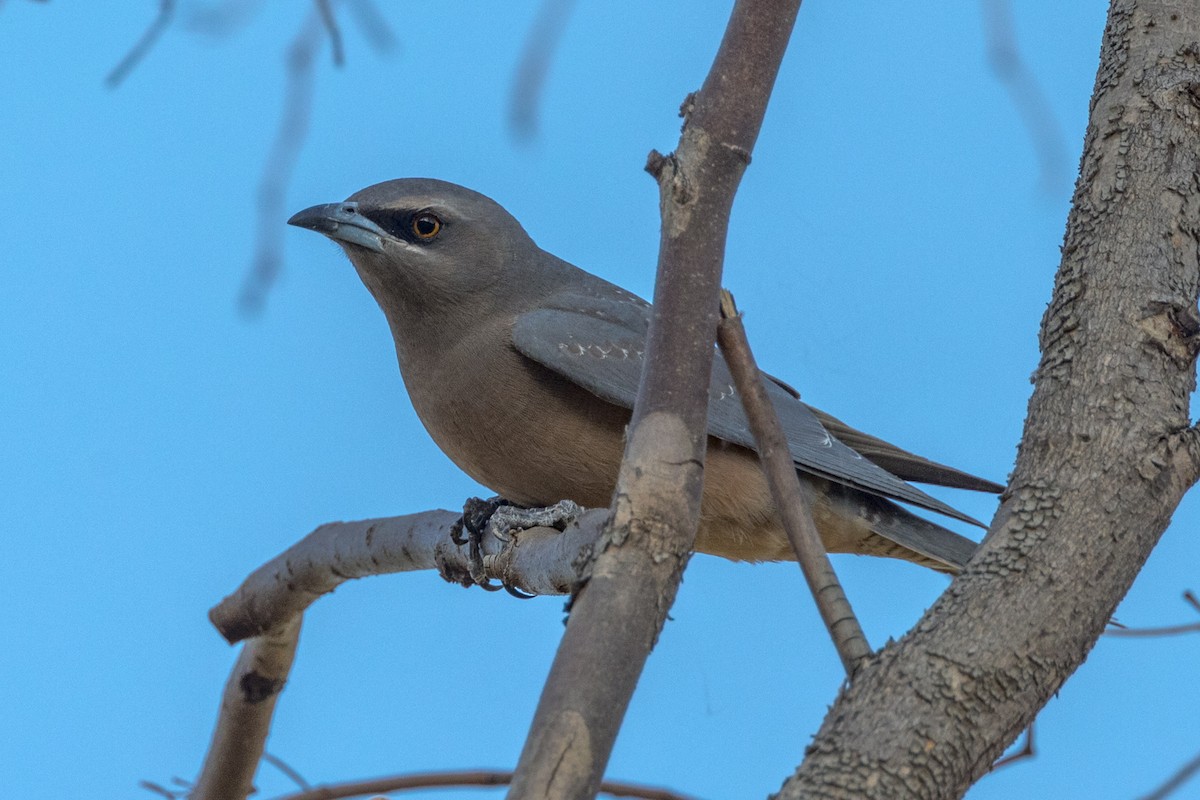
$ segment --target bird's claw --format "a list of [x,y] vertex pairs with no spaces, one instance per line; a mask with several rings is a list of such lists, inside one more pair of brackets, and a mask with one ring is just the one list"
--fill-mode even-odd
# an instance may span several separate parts
[[562,530],[582,514],[583,509],[571,500],[563,500],[553,505],[541,508],[526,508],[513,504],[501,497],[494,497],[489,499],[469,498],[464,505],[463,514],[451,527],[449,535],[456,546],[469,545],[468,558],[468,570],[473,583],[488,591],[504,590],[518,599],[530,599],[537,595],[526,593],[505,580],[496,586],[486,575],[482,543],[485,532],[504,542],[510,542],[514,532],[536,527],[550,527]]
[[583,509],[573,501],[564,499],[550,506],[537,508],[526,508],[510,504],[499,505],[487,520],[487,530],[494,536],[502,541],[510,541],[512,532],[538,527],[549,527],[562,531],[582,514]]

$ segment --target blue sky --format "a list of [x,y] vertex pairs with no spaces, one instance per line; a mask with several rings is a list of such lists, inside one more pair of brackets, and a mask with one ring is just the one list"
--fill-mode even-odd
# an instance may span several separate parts
[[[322,522],[455,507],[479,490],[433,446],[406,401],[384,319],[336,247],[309,232],[284,229],[284,272],[257,319],[238,314],[236,299],[254,248],[257,182],[282,110],[283,55],[309,4],[264,1],[243,27],[219,37],[188,30],[199,3],[182,1],[172,29],[116,92],[102,81],[151,18],[156,2],[81,5],[9,1],[0,10],[0,508],[0,560],[6,571],[0,627],[0,701],[9,734],[0,750],[0,795],[35,800],[80,791],[92,797],[142,797],[136,781],[194,777],[207,744],[224,680],[236,654],[210,627],[204,613],[250,571]],[[1037,356],[1036,328],[1050,294],[1099,51],[1104,3],[1014,3],[1017,38],[1067,142],[1059,177],[1045,189],[1029,134],[987,62],[978,4],[921,2],[806,2],[732,220],[724,283],[736,293],[761,364],[843,419],[924,454],[1002,481],[1012,465]],[[535,3],[379,4],[400,45],[381,56],[346,17],[344,69],[321,51],[310,133],[296,165],[283,215],[393,177],[427,175],[466,184],[505,203],[542,247],[644,295],[651,293],[658,229],[656,185],[641,171],[648,150],[674,148],[681,98],[700,85],[719,40],[729,3],[578,3],[548,77],[537,139],[519,145],[505,127],[509,86]],[[307,616],[299,656],[268,747],[314,783],[417,770],[513,765],[562,627],[562,599],[521,602],[412,574],[359,581],[318,602]],[[711,797],[764,796],[790,772],[837,690],[841,671],[794,565],[734,565],[704,556],[694,559],[613,755],[609,774]],[[968,797],[1131,797],[1148,791],[1196,752],[1197,639],[1104,640],[1040,718],[1037,758],[983,779]],[[946,585],[942,577],[901,563],[841,556],[835,559],[873,645],[902,634]],[[1178,596],[1195,585],[1197,503],[1189,497],[1117,615],[1130,626],[1192,621]],[[942,493],[969,513],[990,519],[994,498]],[[268,767],[257,781],[264,797],[292,788]],[[498,797],[494,791],[440,792],[436,797]],[[1200,783],[1176,796],[1200,797]]]

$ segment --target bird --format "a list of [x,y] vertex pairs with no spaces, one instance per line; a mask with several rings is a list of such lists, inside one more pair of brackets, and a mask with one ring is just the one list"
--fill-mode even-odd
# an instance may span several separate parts
[[[567,498],[586,508],[610,505],[641,373],[651,309],[649,302],[538,247],[516,218],[490,197],[454,183],[428,178],[403,178],[375,184],[352,194],[346,201],[312,206],[290,217],[289,224],[321,233],[340,246],[384,314],[393,336],[401,377],[420,421],[439,448],[470,477],[517,506],[545,507]],[[787,383],[763,373],[770,398],[780,417],[803,492],[827,551],[898,558],[950,574],[960,572],[977,547],[973,541],[898,505],[903,503],[976,525],[982,524],[907,482],[913,481],[995,493],[1003,486],[922,457],[863,432],[808,404]],[[741,562],[795,560],[761,468],[751,432],[727,365],[717,351],[710,383],[707,450],[696,551]]]

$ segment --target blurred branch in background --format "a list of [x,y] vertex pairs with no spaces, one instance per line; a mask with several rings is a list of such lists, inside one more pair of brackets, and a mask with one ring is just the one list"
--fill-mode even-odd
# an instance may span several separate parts
[[1039,182],[1044,192],[1051,193],[1057,189],[1066,176],[1066,148],[1063,136],[1050,105],[1035,76],[1021,59],[1017,46],[1011,10],[1008,0],[983,0],[982,4],[988,61],[997,76],[1007,89],[1022,120],[1028,129],[1039,163]]
[[268,292],[277,279],[281,268],[286,192],[294,167],[310,128],[314,84],[313,68],[316,52],[323,39],[323,27],[316,12],[307,17],[287,50],[283,115],[257,187],[257,226],[255,252],[239,297],[239,308],[245,315],[252,316],[261,312]]
[[513,137],[519,141],[528,142],[536,136],[538,125],[538,111],[546,79],[555,50],[561,40],[576,0],[545,0],[526,40],[514,77],[510,95],[509,126]]
[[340,67],[344,65],[344,53],[342,37],[337,21],[329,0],[314,0],[319,17],[329,36],[332,52],[332,56],[335,66]]
[[[331,44],[333,63],[340,67],[344,62],[343,38],[334,12],[335,0],[314,0],[314,9],[305,19],[286,51],[286,70],[283,115],[257,188],[258,209],[256,243],[253,259],[239,296],[239,308],[249,316],[259,313],[281,270],[286,194],[294,167],[307,136],[312,114],[314,60],[325,34]],[[247,24],[261,6],[260,0],[228,0],[191,9],[183,25],[188,31],[223,37]],[[116,89],[143,60],[172,22],[176,11],[175,0],[161,0],[158,12],[141,37],[106,77],[106,85]],[[394,46],[396,37],[370,0],[343,0],[367,41],[378,52],[385,52]]]
[[[333,60],[339,66],[343,63],[341,36],[329,2],[317,2],[316,11],[308,16],[288,48],[284,107],[278,130],[261,175],[257,191],[258,211],[255,253],[239,297],[239,307],[244,314],[252,316],[261,312],[267,295],[277,279],[282,265],[283,222],[287,218],[286,195],[294,167],[308,135],[312,113],[315,56],[326,31],[334,51]],[[380,53],[390,50],[395,41],[390,29],[369,0],[348,0],[347,4],[369,43]]]
[[1142,796],[1137,800],[1164,800],[1180,788],[1200,770],[1200,755],[1197,755],[1178,770],[1165,782],[1159,787],[1150,793]]
[[149,52],[168,27],[174,15],[175,7],[174,0],[160,0],[158,13],[140,38],[129,51],[108,74],[105,80],[106,85],[111,89],[117,88]]

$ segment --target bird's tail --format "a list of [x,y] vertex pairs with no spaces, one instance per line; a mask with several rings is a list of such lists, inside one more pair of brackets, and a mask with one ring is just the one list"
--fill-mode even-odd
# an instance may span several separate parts
[[854,551],[864,554],[904,559],[951,575],[960,572],[977,548],[977,544],[969,539],[908,511],[897,504],[882,498],[833,484],[829,488],[831,504],[840,507],[841,513],[854,515],[869,529],[872,535],[856,544]]

